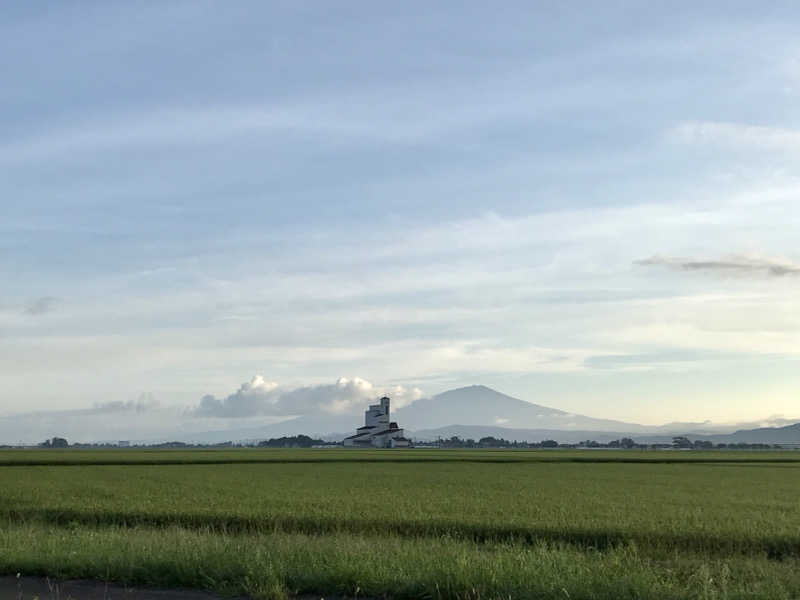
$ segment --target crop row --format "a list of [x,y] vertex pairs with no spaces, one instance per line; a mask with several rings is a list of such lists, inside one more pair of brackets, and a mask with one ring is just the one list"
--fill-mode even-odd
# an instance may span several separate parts
[[245,595],[264,600],[283,600],[288,596],[313,594],[317,597],[341,596],[360,598],[463,600],[579,599],[594,600],[710,600],[714,599],[787,600],[800,597],[800,561],[792,557],[778,562],[755,556],[715,558],[682,551],[654,561],[633,545],[614,547],[601,552],[586,552],[559,544],[480,544],[447,538],[414,539],[334,533],[322,536],[276,533],[265,535],[236,535],[171,528],[97,529],[86,527],[57,528],[32,524],[0,526],[0,572],[112,581],[124,584],[203,588],[231,595]]
[[800,451],[639,451],[503,450],[450,449],[446,450],[417,449],[400,451],[336,449],[263,449],[241,448],[230,450],[193,449],[189,450],[151,450],[141,449],[119,450],[110,449],[84,450],[65,449],[61,450],[0,450],[0,467],[25,466],[71,466],[94,465],[103,466],[130,465],[135,466],[209,464],[334,463],[420,463],[443,462],[494,463],[522,463],[637,464],[800,464]]

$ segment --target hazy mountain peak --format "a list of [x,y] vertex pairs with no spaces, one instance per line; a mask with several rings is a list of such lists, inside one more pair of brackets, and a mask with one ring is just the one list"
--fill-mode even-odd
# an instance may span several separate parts
[[419,400],[395,413],[398,421],[409,430],[443,427],[458,422],[464,425],[493,425],[513,428],[558,429],[566,430],[585,429],[624,431],[634,431],[642,426],[572,414],[561,410],[536,404],[507,395],[484,385],[473,385],[446,391],[433,397]]
[[[566,412],[548,407],[542,406],[507,395],[484,385],[473,385],[446,391],[426,400],[439,403],[446,402],[457,402],[465,404],[471,403],[490,402],[502,402],[497,408],[518,407],[523,407],[528,410],[531,407],[535,407],[549,413],[568,414]],[[416,404],[425,401],[420,399]]]

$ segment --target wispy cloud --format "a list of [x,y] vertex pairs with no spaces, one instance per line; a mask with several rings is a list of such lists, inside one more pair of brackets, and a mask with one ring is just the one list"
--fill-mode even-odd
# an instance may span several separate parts
[[90,409],[86,409],[82,412],[89,414],[111,414],[128,412],[143,413],[152,411],[160,408],[160,404],[151,393],[142,393],[136,400],[122,401],[112,401],[101,403],[97,403]]
[[147,392],[140,394],[136,399],[121,401],[96,402],[91,407],[63,410],[49,410],[13,413],[9,416],[0,418],[61,418],[66,419],[99,417],[128,414],[142,415],[160,410],[162,406],[152,393]]
[[[473,130],[512,118],[532,118],[540,111],[551,110],[565,101],[559,93],[551,92],[552,98],[541,98],[541,92],[536,97],[538,103],[535,108],[523,76],[515,78],[517,94],[506,91],[500,86],[487,97],[473,95],[471,102],[455,107],[447,100],[460,94],[456,90],[445,94],[425,86],[416,88],[413,100],[400,100],[394,87],[367,88],[313,99],[298,99],[291,103],[210,105],[202,107],[177,106],[131,112],[119,112],[93,118],[80,123],[31,134],[0,144],[0,162],[13,164],[70,158],[82,154],[93,154],[143,148],[184,147],[196,148],[250,138],[267,139],[282,136],[286,139],[315,137],[328,143],[378,143],[413,144],[467,128]],[[462,98],[470,96],[471,89],[466,81],[460,89]]]
[[54,310],[59,301],[56,297],[47,296],[45,297],[41,297],[31,301],[25,306],[24,311],[25,314],[35,316],[46,314]]
[[768,149],[784,149],[800,150],[800,131],[792,129],[739,123],[706,121],[688,121],[680,124],[668,131],[667,136],[669,140],[680,143],[693,144],[711,144],[738,147]]
[[775,277],[781,277],[793,275],[800,275],[800,264],[781,259],[735,255],[718,259],[698,259],[655,255],[646,259],[635,261],[635,264],[642,266],[660,266],[683,271],[701,271],[720,274],[745,275],[755,275]]

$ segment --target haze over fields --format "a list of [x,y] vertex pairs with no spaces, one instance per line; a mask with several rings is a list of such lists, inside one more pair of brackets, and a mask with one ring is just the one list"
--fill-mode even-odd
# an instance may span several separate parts
[[[163,407],[151,399],[144,397],[135,402],[100,405],[88,410],[63,411],[58,413],[30,413],[0,419],[0,443],[32,442],[58,435],[77,441],[117,441],[121,439],[145,442],[179,441],[196,443],[249,442],[282,436],[303,434],[339,441],[363,422],[362,410],[375,400],[377,389],[363,379],[339,380],[334,385],[284,390],[257,377],[226,398],[204,397],[197,406],[180,409]],[[400,388],[379,393],[393,393],[392,417],[415,439],[428,440],[454,436],[477,439],[488,435],[522,441],[550,439],[571,443],[589,439],[603,442],[630,436],[640,441],[669,441],[674,434],[713,440],[775,443],[800,440],[800,419],[773,417],[751,423],[670,423],[654,426],[588,417],[517,399],[480,384],[448,391],[430,398],[418,398],[420,391]],[[304,410],[305,414],[293,415],[290,411]],[[207,429],[216,424],[220,429]]]
[[[234,436],[305,426],[303,433],[351,433],[366,403],[390,394],[402,425],[415,432],[457,425],[517,429],[646,433],[791,425],[799,417],[800,361],[800,10],[794,2],[665,3],[425,2],[284,3],[243,1],[219,7],[207,2],[8,2],[0,19],[0,409],[0,440],[36,442],[55,434],[77,440],[190,438],[211,432]],[[521,401],[460,390],[477,382]]]

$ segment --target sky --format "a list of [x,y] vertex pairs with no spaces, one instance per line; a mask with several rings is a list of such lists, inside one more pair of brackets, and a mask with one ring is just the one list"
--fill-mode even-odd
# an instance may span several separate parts
[[[393,393],[402,404],[461,385],[484,384],[525,400],[580,414],[646,423],[800,417],[800,246],[800,9],[792,2],[505,2],[495,6],[484,2],[105,2],[7,3],[0,16],[0,417],[24,416],[28,425],[88,414],[102,415],[108,427],[155,409],[197,430],[320,410],[357,410],[379,393]],[[244,398],[255,393],[269,400],[249,409]]]

